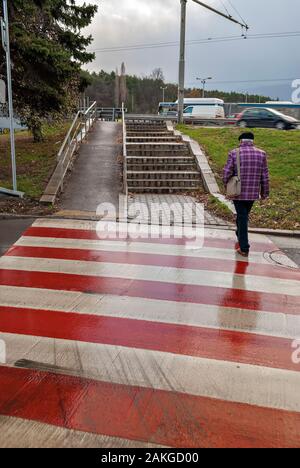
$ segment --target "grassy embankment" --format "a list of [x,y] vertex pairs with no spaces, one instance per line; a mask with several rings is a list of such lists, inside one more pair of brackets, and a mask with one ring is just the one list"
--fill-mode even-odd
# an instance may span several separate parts
[[[257,227],[266,227],[276,229],[300,229],[300,131],[280,132],[276,130],[262,129],[255,129],[255,144],[266,151],[268,155],[271,180],[271,198],[262,204],[256,204],[251,216],[251,224]],[[209,128],[194,128],[187,126],[180,126],[179,130],[188,135],[200,143],[209,159],[211,166],[215,173],[220,187],[223,191],[222,172],[229,151],[237,146],[238,137],[242,129],[232,128],[221,129]],[[209,208],[217,214],[228,218],[228,213],[218,203],[210,201]]]
[[[18,185],[18,189],[24,192],[28,198],[39,199],[42,194],[52,172],[55,167],[57,153],[62,143],[68,129],[68,124],[62,124],[44,128],[44,134],[45,138],[43,142],[39,143],[34,143],[28,131],[16,132],[16,154]],[[11,188],[11,167],[9,134],[0,135],[0,186],[7,188]]]

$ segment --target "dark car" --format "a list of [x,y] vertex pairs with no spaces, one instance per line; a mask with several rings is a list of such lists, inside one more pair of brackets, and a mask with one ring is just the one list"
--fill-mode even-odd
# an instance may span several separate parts
[[283,114],[274,109],[262,108],[250,108],[252,109],[247,109],[238,116],[237,125],[244,128],[248,127],[261,128],[275,128],[281,130],[288,130],[293,129],[300,128],[300,122],[294,118]]

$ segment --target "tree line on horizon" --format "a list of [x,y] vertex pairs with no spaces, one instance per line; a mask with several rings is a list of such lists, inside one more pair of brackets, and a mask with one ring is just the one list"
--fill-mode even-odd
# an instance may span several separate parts
[[[178,90],[177,84],[165,82],[163,71],[159,68],[155,68],[150,75],[146,76],[126,75],[127,98],[125,104],[129,112],[140,113],[157,113],[158,109],[158,105],[163,99],[163,92],[162,87],[167,88],[165,91],[165,102],[174,102],[177,100]],[[90,83],[86,90],[86,95],[93,101],[97,101],[99,107],[117,107],[115,101],[115,90],[117,75],[113,70],[110,74],[102,69],[99,73],[83,71],[84,80]],[[231,103],[244,102],[246,98],[245,94],[237,92],[228,92],[217,90],[208,90],[204,93],[206,97],[219,98]],[[185,98],[202,98],[202,89],[192,88],[185,89]],[[253,94],[248,94],[247,97],[248,102],[265,102],[272,99],[270,97]]]

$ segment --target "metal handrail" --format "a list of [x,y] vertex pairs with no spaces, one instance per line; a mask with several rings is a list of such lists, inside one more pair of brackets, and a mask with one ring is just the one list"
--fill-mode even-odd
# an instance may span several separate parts
[[69,146],[71,139],[72,141],[71,136],[75,126],[80,117],[81,117],[82,113],[81,111],[78,111],[74,119],[68,132],[60,149],[57,156],[57,159],[60,160],[65,148],[68,143]]
[[[86,118],[84,122],[83,121],[82,117],[88,117],[93,118],[96,113],[96,109],[97,103],[96,101],[85,111],[78,111],[65,138],[63,143],[58,153],[57,157],[58,161],[61,159],[66,148],[67,150],[74,141],[74,139],[78,138],[79,134],[78,130],[81,125],[86,122]],[[72,137],[72,133],[75,127],[78,122],[80,122],[79,123],[76,128],[73,136]],[[87,130],[86,125],[85,126],[85,130]]]
[[92,109],[96,110],[97,103],[95,100],[93,103],[84,113],[86,115],[92,111]]
[[59,192],[63,190],[64,179],[72,160],[72,157],[79,145],[86,137],[97,118],[97,104],[95,101],[89,108],[83,111],[82,110],[78,111],[65,138],[61,147],[57,155],[58,164],[50,180],[42,198],[41,199],[42,202],[50,203],[54,203],[55,199]]

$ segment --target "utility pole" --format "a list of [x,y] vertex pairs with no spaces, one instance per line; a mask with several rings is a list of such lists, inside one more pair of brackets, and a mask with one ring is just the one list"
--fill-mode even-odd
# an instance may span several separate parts
[[168,88],[167,86],[159,88],[163,91],[163,104],[165,101],[165,90],[169,89]]
[[186,12],[187,0],[181,0],[181,17],[180,40],[180,48],[179,71],[179,75],[178,98],[178,122],[183,124],[184,100],[185,74],[185,53],[186,31]]
[[0,191],[13,195],[23,197],[23,193],[17,191],[17,185],[16,162],[15,142],[14,127],[14,116],[13,105],[12,88],[11,65],[10,47],[9,24],[7,0],[3,0],[3,18],[1,18],[1,30],[2,42],[3,48],[6,54],[7,76],[7,81],[8,99],[9,109],[10,131],[11,155],[12,170],[13,186],[13,191],[8,190],[0,188]]
[[205,95],[205,87],[206,83],[208,80],[212,80],[212,77],[207,77],[209,78],[197,78],[197,80],[200,80],[203,86],[202,92],[202,96],[204,99]]
[[[180,47],[179,70],[178,97],[178,122],[183,124],[184,98],[185,76],[185,56],[186,34],[186,12],[187,0],[181,0],[181,14],[180,37]],[[219,11],[212,7],[199,0],[192,0],[192,1],[205,8],[217,14],[234,23],[239,25],[247,30],[250,28],[246,23],[242,23],[231,16]]]

